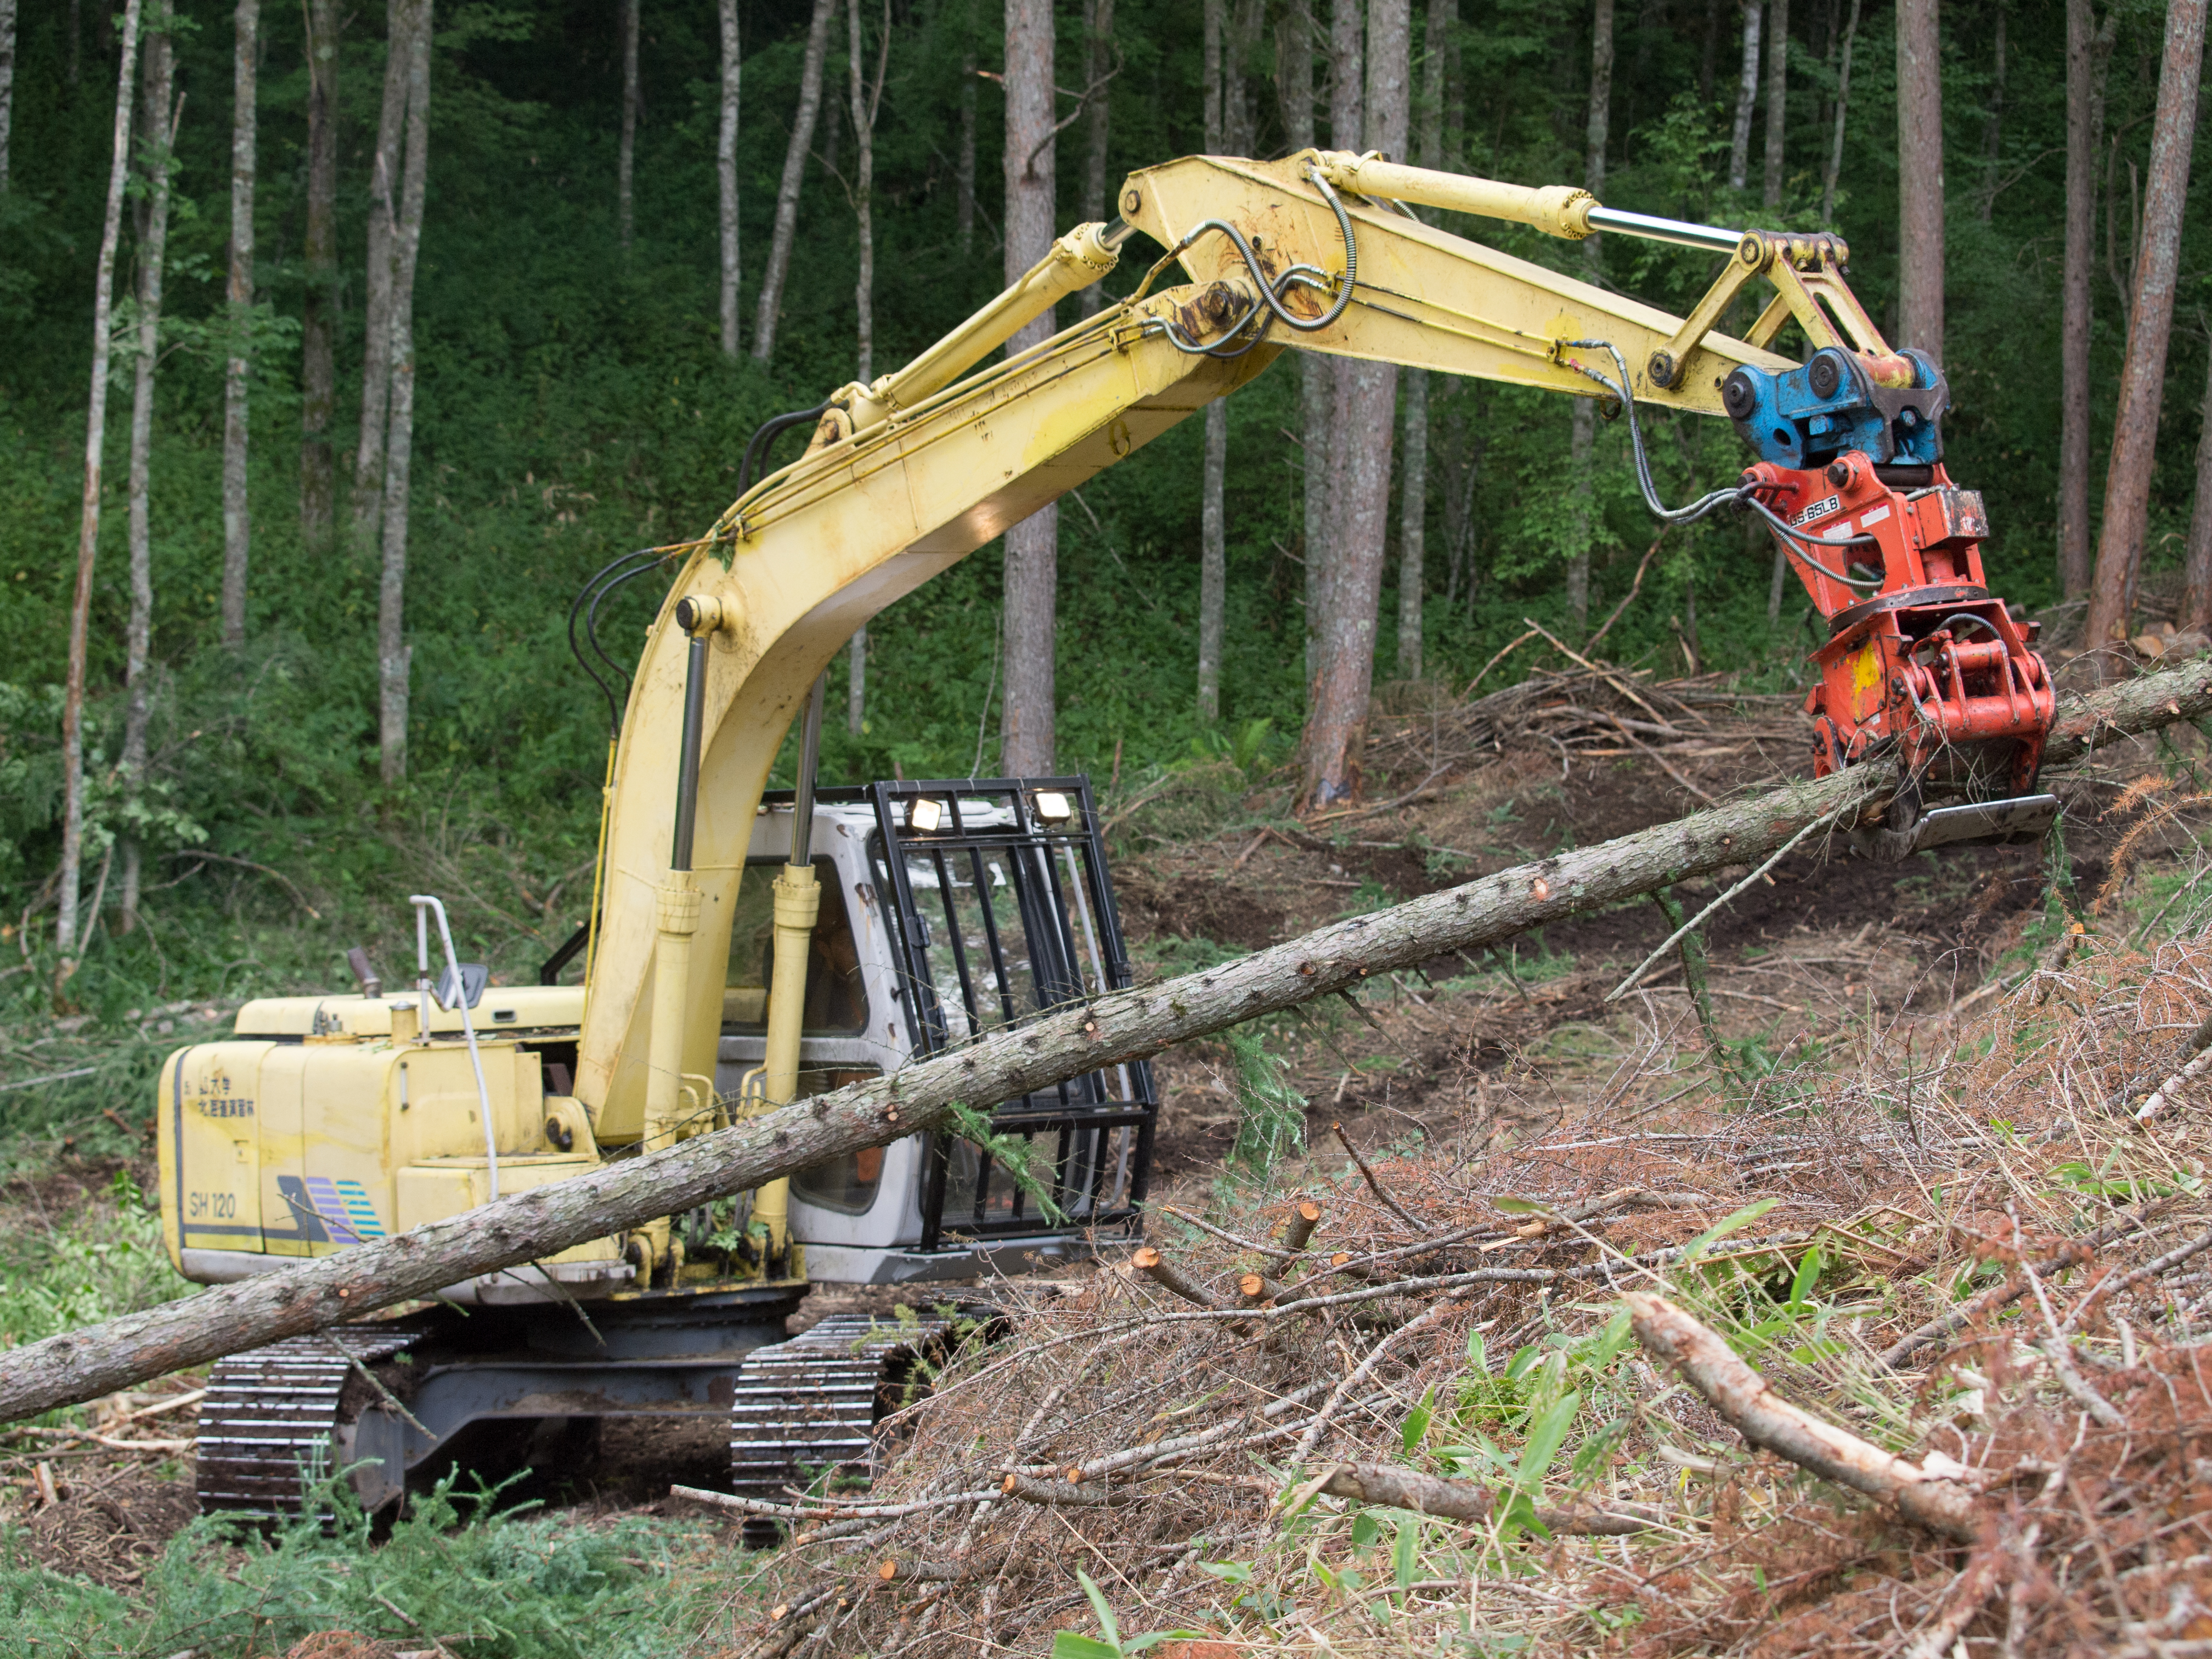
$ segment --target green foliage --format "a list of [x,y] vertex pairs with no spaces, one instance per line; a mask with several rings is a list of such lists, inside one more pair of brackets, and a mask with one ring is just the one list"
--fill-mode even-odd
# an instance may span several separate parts
[[1264,1182],[1279,1163],[1304,1150],[1307,1100],[1289,1085],[1286,1062],[1268,1049],[1261,1032],[1249,1024],[1230,1029],[1224,1035],[1235,1073],[1235,1097],[1240,1119],[1230,1164],[1254,1182]]
[[15,1227],[0,1233],[0,1348],[15,1346],[150,1306],[189,1293],[192,1288],[173,1271],[162,1246],[159,1216],[125,1170],[118,1170],[108,1202],[76,1210],[49,1228]]
[[995,1129],[989,1116],[957,1101],[948,1109],[956,1134],[979,1148],[986,1157],[999,1165],[1041,1214],[1055,1226],[1065,1222],[1066,1215],[1054,1200],[1054,1171],[1050,1151],[1037,1136],[1004,1133]]
[[1065,1632],[1055,1633],[1051,1651],[1052,1659],[1123,1659],[1170,1640],[1203,1638],[1205,1632],[1185,1630],[1165,1631],[1121,1639],[1111,1606],[1093,1580],[1079,1568],[1075,1574],[1099,1624],[1103,1637],[1096,1638]]
[[689,1529],[639,1517],[599,1523],[496,1510],[494,1492],[457,1493],[449,1480],[417,1499],[380,1544],[342,1475],[322,1482],[313,1496],[337,1517],[328,1528],[310,1515],[264,1536],[202,1516],[174,1538],[131,1599],[29,1565],[21,1549],[0,1549],[0,1612],[18,1651],[66,1659],[173,1653],[188,1648],[208,1654],[279,1653],[310,1632],[344,1628],[401,1646],[433,1641],[495,1659],[661,1659],[690,1650],[729,1589],[727,1557],[716,1574],[690,1569],[696,1539]]

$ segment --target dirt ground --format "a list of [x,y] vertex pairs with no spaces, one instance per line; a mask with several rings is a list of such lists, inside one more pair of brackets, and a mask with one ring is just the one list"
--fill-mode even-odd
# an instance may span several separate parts
[[[1794,775],[1802,759],[1790,708],[1770,698],[1705,708],[1694,737],[1655,747],[1498,743],[1486,756],[1438,769],[1416,752],[1423,714],[1382,723],[1372,750],[1396,760],[1371,769],[1368,794],[1406,802],[1298,827],[1266,816],[1268,789],[1255,789],[1226,829],[1149,838],[1116,860],[1115,883],[1130,947],[1146,974],[1164,976],[1532,859],[1633,832]],[[1370,987],[1357,1010],[1333,1002],[1273,1024],[1267,1040],[1307,1101],[1307,1142],[1318,1150],[1340,1122],[1353,1144],[1378,1152],[1534,1130],[1599,1100],[1639,1054],[1697,1037],[1692,1009],[1672,958],[1620,1002],[1607,995],[1668,933],[1657,907],[1644,902],[1576,918],[1479,959],[1443,956]],[[2045,909],[2051,874],[2039,848],[1958,848],[1891,866],[1850,857],[1841,843],[1784,858],[1705,929],[1717,1028],[1779,1064],[1855,1024],[1908,1023],[1973,995]],[[53,1569],[127,1587],[192,1511],[190,1456],[135,1456],[81,1446],[48,1453],[17,1439],[0,1463],[0,1524],[20,1525],[27,1553]],[[517,1494],[594,1512],[665,1508],[669,1484],[719,1485],[727,1458],[720,1421],[688,1425],[611,1423],[556,1479],[533,1480]],[[1204,1042],[1169,1052],[1153,1063],[1163,1103],[1152,1190],[1155,1199],[1201,1200],[1234,1140],[1238,1113],[1226,1049]],[[2161,763],[2152,744],[2100,750],[2098,765],[2063,784],[2065,861],[2080,904],[2103,888],[2123,827],[2103,819],[2130,781]],[[69,1159],[38,1180],[15,1182],[0,1200],[26,1222],[79,1206],[111,1181],[114,1168]],[[794,1333],[832,1310],[891,1308],[896,1292],[823,1291],[793,1321]],[[1679,896],[1693,912],[1749,872],[1683,884]],[[2167,766],[2204,747],[2192,731],[2164,750]],[[161,1434],[189,1436],[190,1409],[162,1417]],[[2138,869],[2160,853],[2156,836],[2134,850]],[[36,1476],[42,1461],[55,1483],[50,1497]]]

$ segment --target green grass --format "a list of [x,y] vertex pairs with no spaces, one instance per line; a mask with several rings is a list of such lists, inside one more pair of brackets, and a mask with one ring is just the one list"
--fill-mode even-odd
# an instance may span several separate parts
[[725,1557],[718,1571],[711,1534],[696,1527],[630,1516],[603,1523],[497,1508],[443,1486],[419,1499],[380,1544],[341,1480],[326,1486],[338,1515],[331,1528],[301,1521],[264,1538],[208,1517],[193,1522],[173,1540],[132,1596],[29,1565],[16,1534],[0,1534],[0,1621],[9,1632],[9,1651],[47,1659],[150,1659],[190,1649],[207,1659],[277,1655],[311,1632],[343,1629],[374,1639],[427,1647],[434,1638],[480,1659],[653,1659],[696,1650],[702,1634],[747,1601],[744,1574]]

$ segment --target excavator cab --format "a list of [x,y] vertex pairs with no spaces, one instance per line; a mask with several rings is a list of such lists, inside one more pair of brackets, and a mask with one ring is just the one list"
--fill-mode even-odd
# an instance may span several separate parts
[[[825,1092],[1129,983],[1129,970],[1087,779],[899,781],[816,792],[811,852],[822,897],[813,932],[800,1039],[799,1096]],[[1030,1271],[1090,1253],[1091,1237],[1133,1227],[1144,1194],[1158,1103],[1149,1066],[1139,1062],[1106,1068],[991,1111],[993,1132],[1029,1149],[1027,1168],[1016,1173],[969,1139],[929,1133],[849,1154],[793,1176],[789,1216],[812,1280],[884,1285]],[[735,904],[716,1082],[724,1097],[749,1100],[764,1065],[775,960],[771,884],[790,853],[793,793],[764,795]]]

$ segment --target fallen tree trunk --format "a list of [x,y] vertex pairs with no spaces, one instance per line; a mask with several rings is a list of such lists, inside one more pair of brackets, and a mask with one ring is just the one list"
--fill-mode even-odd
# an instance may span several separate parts
[[[801,1102],[751,1121],[398,1235],[0,1353],[0,1424],[106,1395],[143,1379],[332,1325],[744,1190],[795,1170],[938,1126],[953,1103],[1005,1100],[1358,985],[1362,980],[1456,951],[1475,949],[1691,878],[1759,860],[1823,819],[1839,822],[1895,784],[1894,769],[1877,763],[1715,809],[1596,846],[1576,849],[1330,927],[1214,969],[1073,1006],[896,1073]],[[2098,744],[2212,714],[2212,670],[2197,665],[2127,682],[2064,703],[2045,754],[2053,763],[2082,757]]]

